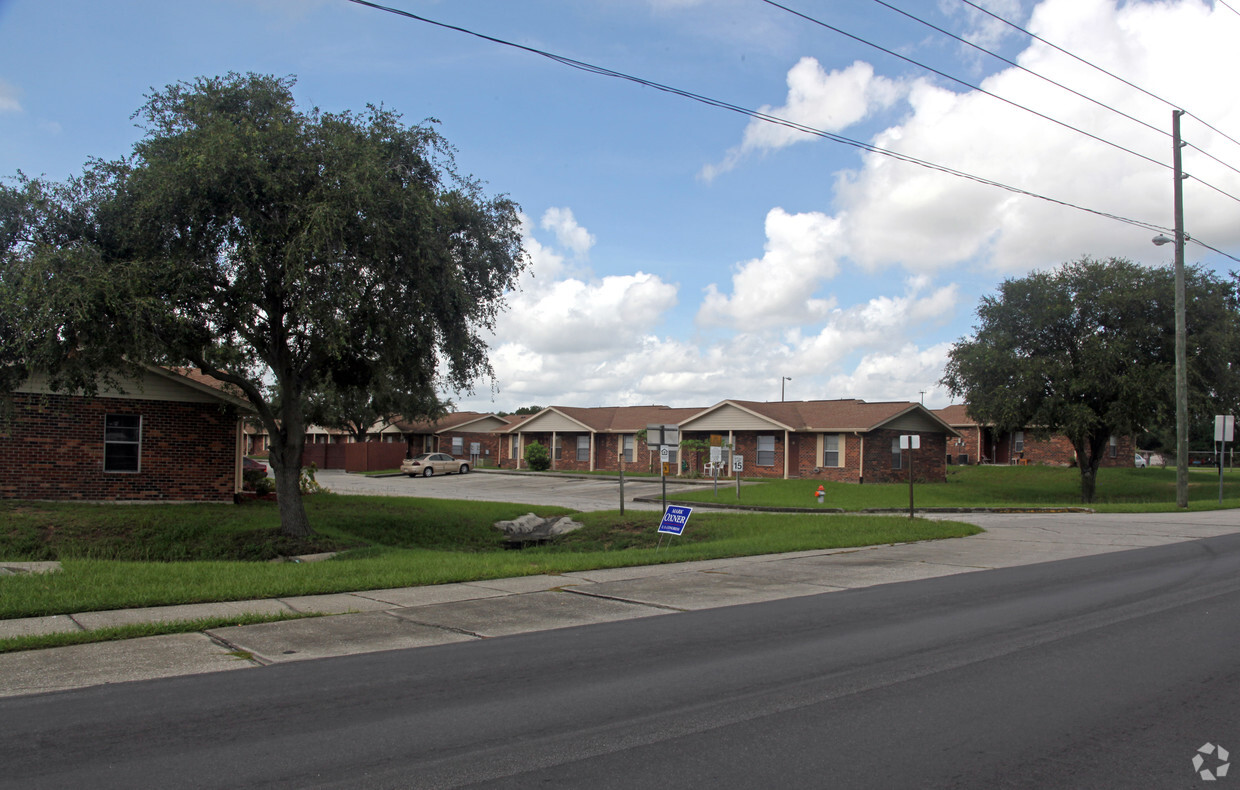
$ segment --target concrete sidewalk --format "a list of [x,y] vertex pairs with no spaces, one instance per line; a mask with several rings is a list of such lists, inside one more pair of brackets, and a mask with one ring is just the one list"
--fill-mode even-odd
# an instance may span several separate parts
[[135,680],[258,667],[276,663],[483,639],[520,633],[764,601],[1062,559],[1203,538],[1240,531],[1240,516],[1234,510],[1184,514],[951,514],[941,518],[975,523],[987,531],[969,538],[603,570],[466,583],[314,596],[127,610],[0,621],[0,637],[96,629],[110,626],[256,613],[320,613],[328,616],[246,626],[224,627],[201,633],[160,636],[0,655],[0,696],[13,696]]

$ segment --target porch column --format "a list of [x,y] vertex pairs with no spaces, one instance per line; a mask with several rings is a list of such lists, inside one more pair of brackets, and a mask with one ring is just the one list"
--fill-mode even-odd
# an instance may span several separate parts
[[246,436],[242,419],[238,417],[236,430],[237,434],[234,462],[234,494],[243,490],[244,449],[245,449]]
[[[733,429],[729,429],[728,433],[729,455],[729,462],[736,454],[736,450]],[[729,477],[733,476],[732,465],[730,462],[726,471]]]
[[789,459],[790,455],[789,450],[789,433],[786,429],[784,432],[784,445],[785,449],[784,458],[784,479],[786,480],[790,478],[789,467]]
[[589,471],[593,472],[596,470],[595,451],[595,432],[591,431],[589,435],[590,439],[589,452]]

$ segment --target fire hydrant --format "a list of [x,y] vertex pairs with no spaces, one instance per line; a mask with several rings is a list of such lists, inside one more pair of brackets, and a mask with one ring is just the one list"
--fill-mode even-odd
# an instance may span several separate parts
[[816,491],[815,495],[819,504],[823,504],[825,501],[825,493],[824,486],[820,485]]

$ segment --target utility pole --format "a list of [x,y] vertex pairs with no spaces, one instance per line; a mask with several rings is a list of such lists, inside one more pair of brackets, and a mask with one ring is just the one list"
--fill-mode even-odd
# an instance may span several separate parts
[[1172,110],[1174,201],[1175,256],[1174,260],[1175,286],[1174,306],[1175,314],[1175,380],[1177,455],[1176,476],[1176,503],[1179,508],[1188,508],[1188,417],[1185,284],[1184,261],[1185,236],[1183,222],[1183,197],[1182,182],[1185,177],[1182,171],[1181,152],[1180,118],[1184,111]]

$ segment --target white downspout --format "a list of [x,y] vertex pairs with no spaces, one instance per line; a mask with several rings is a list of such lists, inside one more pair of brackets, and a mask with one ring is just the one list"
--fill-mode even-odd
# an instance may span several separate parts
[[859,432],[854,432],[854,434],[859,440],[858,484],[864,484],[865,443],[865,436]]
[[785,449],[784,458],[784,480],[790,479],[789,464],[789,431],[785,430],[784,433],[784,445]]

